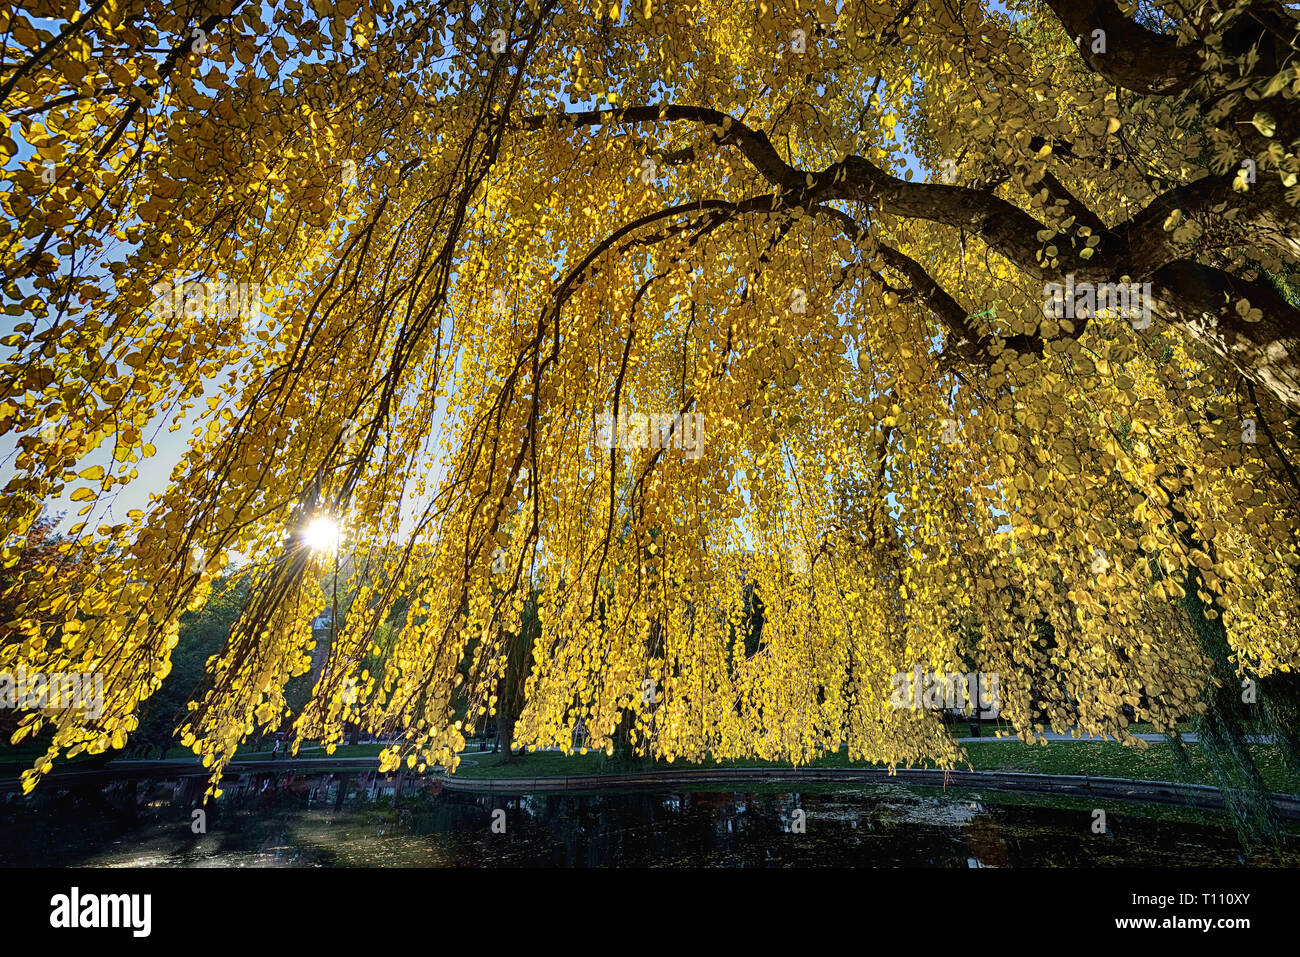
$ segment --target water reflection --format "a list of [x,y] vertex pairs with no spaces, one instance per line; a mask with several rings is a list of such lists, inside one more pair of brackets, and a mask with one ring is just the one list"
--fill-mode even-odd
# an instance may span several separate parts
[[[799,793],[691,791],[490,796],[443,789],[437,779],[366,774],[248,775],[226,784],[224,797],[207,805],[207,833],[193,834],[191,813],[203,797],[202,779],[148,780],[42,791],[30,798],[0,794],[0,863],[12,866],[699,866],[738,867],[791,866],[959,867],[1070,866],[1218,866],[1244,863],[1231,829],[1112,813],[1106,835],[1093,835],[1088,810],[998,804],[992,791],[978,797],[919,792],[899,786],[868,786]],[[1300,848],[1293,838],[1275,863],[1300,866]],[[493,811],[504,811],[504,833],[492,833]]]

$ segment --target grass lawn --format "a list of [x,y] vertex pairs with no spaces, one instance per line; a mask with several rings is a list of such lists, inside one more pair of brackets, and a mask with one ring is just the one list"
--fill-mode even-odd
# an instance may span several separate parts
[[[1052,742],[1045,746],[1032,746],[1021,744],[967,744],[966,749],[972,766],[977,770],[1000,770],[1050,774],[1086,774],[1095,776],[1174,781],[1211,785],[1215,783],[1206,759],[1197,743],[1185,745],[1192,763],[1191,773],[1185,772],[1177,761],[1169,744],[1152,743],[1146,748],[1123,746],[1113,742]],[[1266,784],[1271,790],[1289,793],[1300,793],[1300,779],[1288,774],[1283,764],[1280,746],[1257,744],[1248,746]]]
[[[384,748],[382,744],[339,745],[331,756],[323,747],[304,744],[296,756],[301,759],[314,758],[377,757]],[[235,760],[262,760],[283,759],[289,755],[283,750],[276,756],[272,751],[263,748],[250,746],[241,746],[236,751]],[[172,752],[172,756],[180,757],[188,752]]]
[[[35,745],[25,741],[18,745],[10,745],[6,743],[0,743],[0,768],[4,769],[7,775],[15,775],[32,766],[36,760],[45,754],[47,749],[44,744]],[[105,763],[108,759],[105,755],[89,755],[84,752],[71,759],[61,757],[55,760],[55,767],[67,764]]]

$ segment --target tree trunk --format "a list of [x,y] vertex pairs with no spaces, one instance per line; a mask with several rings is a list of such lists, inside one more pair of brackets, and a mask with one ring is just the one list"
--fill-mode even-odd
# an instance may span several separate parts
[[515,717],[501,710],[497,717],[497,746],[503,750],[502,764],[512,763],[519,758],[512,750],[512,742]]

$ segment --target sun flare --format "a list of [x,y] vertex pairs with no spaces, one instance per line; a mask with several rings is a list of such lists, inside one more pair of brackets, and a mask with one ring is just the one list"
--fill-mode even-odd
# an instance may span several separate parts
[[319,552],[332,552],[338,547],[341,530],[338,521],[330,516],[322,515],[315,518],[303,529],[302,540],[311,550]]

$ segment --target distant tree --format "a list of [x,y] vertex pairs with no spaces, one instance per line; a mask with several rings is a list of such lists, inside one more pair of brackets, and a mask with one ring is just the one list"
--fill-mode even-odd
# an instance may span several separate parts
[[526,703],[526,683],[532,668],[534,643],[542,636],[538,617],[538,594],[535,588],[524,607],[518,630],[506,633],[506,667],[500,683],[496,708],[497,744],[504,752],[503,763],[513,761],[515,756],[512,749],[513,731]]
[[246,577],[231,575],[215,583],[213,596],[201,610],[188,612],[182,617],[178,643],[172,654],[172,670],[142,710],[141,724],[132,738],[134,743],[159,748],[162,754],[178,743],[177,730],[186,712],[186,703],[193,699],[202,685],[207,661],[222,649],[228,639],[231,627],[240,614],[248,597],[249,585]]
[[[20,544],[16,541],[3,543],[3,560],[0,564],[0,671],[13,671],[18,637],[6,624],[25,616],[39,623],[40,635],[49,643],[58,644],[66,606],[80,594],[80,583],[94,572],[92,553],[73,540],[56,531],[64,515],[43,513],[33,523]],[[20,716],[16,711],[0,710],[0,744],[6,744],[17,729]],[[46,594],[41,584],[51,573],[68,591],[62,603],[41,601]]]

